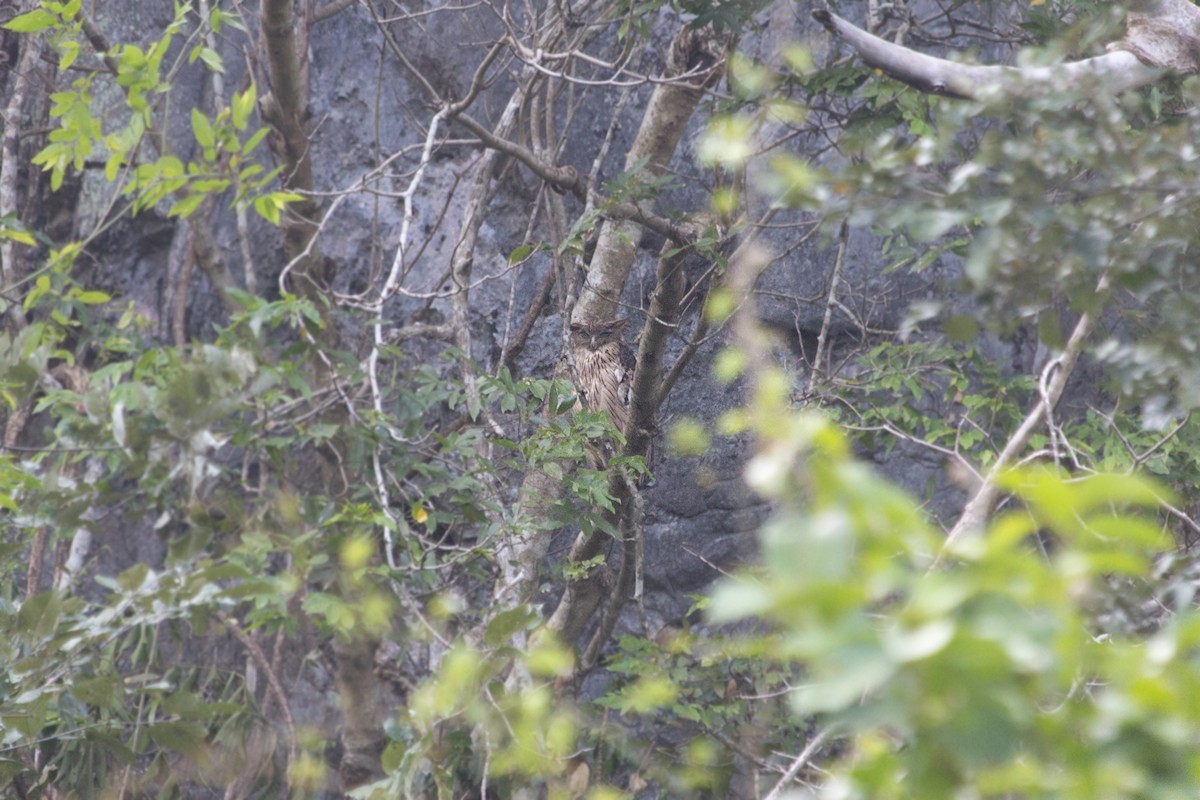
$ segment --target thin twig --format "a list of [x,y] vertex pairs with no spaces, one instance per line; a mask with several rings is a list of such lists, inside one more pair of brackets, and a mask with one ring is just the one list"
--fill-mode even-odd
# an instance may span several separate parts
[[781,796],[784,789],[811,760],[828,736],[828,731],[822,730],[813,736],[803,750],[793,761],[770,793],[769,792],[763,800],[776,800]]
[[[1018,459],[1037,429],[1046,418],[1047,410],[1058,402],[1069,380],[1086,341],[1097,319],[1096,311],[1087,311],[1081,315],[1062,353],[1046,365],[1042,375],[1046,376],[1045,391],[997,456],[981,485],[965,507],[960,517],[948,535],[942,550],[942,554],[964,533],[981,531],[1001,495],[997,481],[1010,466]],[[1098,295],[1106,293],[1109,286],[1109,278],[1106,272],[1098,282],[1096,289]],[[941,552],[930,568],[937,568],[941,558]]]
[[242,628],[238,622],[223,611],[217,609],[216,616],[226,627],[246,648],[255,662],[267,677],[268,685],[280,708],[288,738],[288,768],[295,762],[297,751],[297,742],[294,725],[287,699],[272,664],[252,637]]
[[816,353],[810,365],[810,375],[807,389],[807,393],[810,397],[815,389],[818,379],[825,377],[822,365],[827,347],[829,330],[832,322],[832,313],[837,301],[836,295],[848,245],[848,222],[844,219],[841,224],[839,235],[839,244],[831,276],[822,325],[819,332]]

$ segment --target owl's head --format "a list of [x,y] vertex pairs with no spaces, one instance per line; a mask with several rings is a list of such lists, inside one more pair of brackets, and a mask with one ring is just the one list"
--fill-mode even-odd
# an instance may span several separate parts
[[620,340],[628,322],[627,318],[607,321],[588,323],[572,323],[570,327],[573,345],[595,351],[607,344]]

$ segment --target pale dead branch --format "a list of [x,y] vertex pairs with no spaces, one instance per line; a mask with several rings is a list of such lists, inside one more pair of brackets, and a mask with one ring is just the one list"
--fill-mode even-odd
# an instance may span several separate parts
[[984,99],[992,95],[1031,95],[1084,89],[1119,93],[1152,84],[1167,73],[1193,74],[1200,70],[1200,10],[1185,0],[1145,0],[1132,4],[1123,39],[1110,45],[1105,55],[1048,66],[1013,66],[968,64],[929,56],[873,35],[831,12],[827,6],[813,11],[813,17],[831,33],[849,45],[867,65],[880,69],[887,75],[926,92],[970,99]]

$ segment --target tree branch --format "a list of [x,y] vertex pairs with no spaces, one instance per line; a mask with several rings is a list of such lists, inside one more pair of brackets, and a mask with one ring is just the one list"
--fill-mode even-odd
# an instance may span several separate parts
[[[1196,24],[1168,36],[1163,32],[1162,17],[1130,12],[1125,39],[1108,47],[1110,51],[1102,56],[1045,67],[1020,67],[966,64],[933,57],[887,41],[861,29],[833,13],[827,7],[814,10],[812,16],[833,35],[850,45],[867,65],[877,68],[889,76],[925,92],[967,99],[979,99],[992,92],[1015,95],[1028,95],[1099,86],[1115,94],[1148,85],[1161,78],[1166,70],[1190,74],[1200,70],[1196,60],[1196,38],[1185,31],[1196,31]],[[1192,11],[1179,13],[1194,20],[1200,16],[1200,11],[1183,0],[1161,0],[1175,12],[1183,5]]]
[[[3,116],[4,128],[2,150],[0,157],[0,219],[16,215],[20,149],[21,115],[30,86],[30,78],[42,52],[42,40],[40,36],[25,36],[20,38],[20,52],[11,95]],[[13,289],[25,279],[24,270],[19,266],[15,242],[10,239],[5,239],[0,242],[0,284]],[[14,328],[24,326],[24,314],[19,304],[10,305],[6,315]]]
[[[587,280],[592,290],[583,293],[573,311],[569,305],[565,312],[573,320],[599,319],[615,313],[616,299],[622,292],[634,259],[641,223],[676,241],[693,241],[704,233],[702,227],[691,223],[677,224],[640,209],[635,203],[613,202],[600,210],[607,216],[627,215],[625,222],[606,222],[594,252]],[[549,540],[543,528],[562,492],[561,483],[537,469],[527,472],[518,495],[521,514],[532,531],[524,535],[510,534],[510,541],[501,546],[498,555],[505,565],[504,576],[494,590],[493,598],[526,599],[535,588]],[[687,121],[699,103],[703,87],[674,84],[667,80],[657,85],[626,162],[627,167],[646,159],[650,169],[664,170],[679,143]],[[586,579],[570,582],[562,599],[545,626],[569,641],[599,605],[604,589],[603,570],[596,570]],[[723,58],[730,41],[709,31],[684,31],[676,37],[663,78],[684,73],[695,59],[713,59],[708,81],[715,82],[723,72]],[[577,562],[593,557],[607,538],[606,534],[578,538],[567,560]],[[621,498],[623,477],[615,473],[610,476],[609,491],[612,497]],[[503,151],[522,159],[524,149],[513,146]]]
[[[637,135],[626,157],[625,169],[630,170],[640,163],[653,176],[664,172],[705,89],[715,84],[724,74],[724,60],[733,40],[707,28],[699,30],[684,28],[673,40],[663,75],[667,79],[690,72],[690,66],[700,60],[708,60],[712,64],[701,85],[679,84],[668,81],[658,84],[653,92]],[[584,291],[575,310],[573,322],[588,322],[613,318],[635,257],[642,224],[666,236],[675,229],[671,224],[664,227],[649,224],[655,220],[633,203],[619,202],[608,206],[596,205],[611,218],[602,225],[596,248],[589,267]]]
[[[281,155],[287,165],[281,176],[285,187],[303,194],[311,192],[314,187],[310,145],[304,122],[307,114],[307,87],[302,81],[303,70],[298,56],[292,0],[264,0],[260,12],[264,46],[272,90],[259,100],[262,117],[279,133]],[[317,232],[315,201],[306,199],[290,204],[283,218],[285,253],[289,261],[304,255],[297,273],[307,279],[308,285],[301,288],[301,294],[311,297],[327,288],[333,276],[326,274],[326,260],[310,245]]]
[[[1096,314],[1090,310],[1081,315],[1061,355],[1047,364],[1043,372],[1045,392],[1004,446],[973,497],[967,503],[960,517],[948,535],[943,548],[943,553],[963,534],[981,531],[999,499],[1001,493],[996,481],[1016,460],[1027,446],[1034,433],[1046,418],[1049,410],[1058,402],[1073,372],[1086,340],[1095,324]],[[1097,284],[1096,294],[1105,294],[1110,283],[1106,274]],[[940,561],[940,554],[934,565]]]

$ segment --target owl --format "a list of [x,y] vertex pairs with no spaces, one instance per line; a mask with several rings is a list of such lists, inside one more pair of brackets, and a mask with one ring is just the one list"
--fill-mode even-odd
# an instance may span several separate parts
[[626,431],[631,414],[631,389],[637,361],[634,352],[624,340],[623,335],[629,320],[620,319],[590,323],[571,323],[572,352],[587,408],[592,411],[607,411],[614,426],[622,432]]

